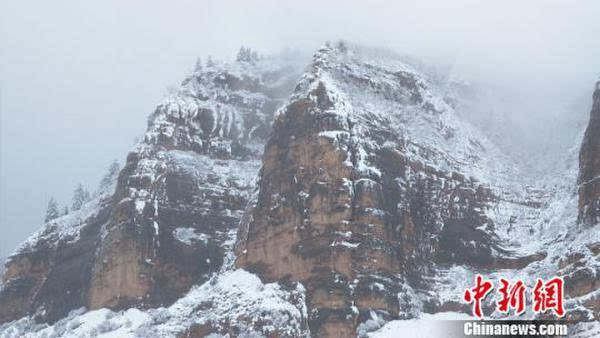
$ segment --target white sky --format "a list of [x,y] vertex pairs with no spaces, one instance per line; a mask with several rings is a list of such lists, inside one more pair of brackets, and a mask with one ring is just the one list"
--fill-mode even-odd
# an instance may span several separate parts
[[534,93],[535,97],[556,98],[589,93],[600,71],[600,1],[519,0],[387,1],[195,1],[183,0],[161,1],[63,1],[38,1],[20,0],[0,2],[0,253],[11,252],[18,243],[40,226],[48,198],[54,195],[62,205],[69,202],[72,191],[79,180],[94,188],[111,159],[118,158],[122,163],[135,138],[144,131],[147,117],[164,94],[166,86],[179,83],[198,55],[230,58],[243,43],[267,54],[286,45],[310,50],[328,40],[340,38],[373,45],[388,47],[432,61],[452,64],[466,76],[497,83],[521,93]]

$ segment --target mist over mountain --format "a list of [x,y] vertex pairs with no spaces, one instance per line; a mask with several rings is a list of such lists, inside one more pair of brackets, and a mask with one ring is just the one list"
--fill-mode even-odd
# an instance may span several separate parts
[[[145,131],[140,123],[165,94],[167,86],[175,86],[191,71],[198,55],[205,59],[209,54],[218,59],[232,60],[242,44],[265,54],[275,53],[286,46],[298,49],[309,55],[327,40],[345,39],[367,45],[385,47],[430,63],[448,65],[469,82],[484,82],[523,96],[508,96],[515,106],[511,111],[526,119],[525,125],[541,126],[544,114],[585,114],[586,110],[560,108],[573,102],[585,106],[600,66],[597,40],[599,5],[594,1],[581,1],[576,7],[561,0],[541,1],[504,1],[500,3],[480,3],[467,0],[448,2],[432,0],[409,2],[308,1],[282,4],[274,1],[231,2],[211,1],[174,1],[167,4],[131,1],[126,4],[112,0],[92,5],[68,0],[50,3],[37,1],[0,3],[0,35],[4,44],[0,57],[1,91],[0,118],[2,157],[0,164],[0,227],[4,229],[0,249],[6,256],[39,225],[51,196],[63,205],[70,205],[73,191],[79,182],[92,191],[113,159],[124,157],[135,138]],[[519,110],[526,105],[538,108],[538,116],[530,118],[529,109]],[[548,104],[529,103],[533,94]],[[522,134],[537,135],[532,129],[526,128]]]
[[[56,2],[0,4],[2,28],[0,127],[0,337],[118,336],[129,337],[388,337],[417,332],[434,321],[472,319],[473,312],[462,296],[479,273],[491,280],[520,280],[532,290],[538,278],[563,277],[569,336],[581,338],[600,336],[600,231],[600,133],[600,46],[597,42],[600,8],[595,2],[530,1],[480,4],[469,1],[404,3],[370,2],[237,3],[177,1],[169,4]],[[556,319],[551,312],[539,313],[529,308],[521,315],[500,313],[491,297],[482,304],[488,319]]]
[[[0,332],[8,336],[89,335],[107,333],[123,336],[236,336],[327,337],[374,336],[399,333],[420,318],[467,318],[468,308],[457,291],[466,289],[474,274],[485,272],[491,279],[509,276],[533,287],[535,276],[563,276],[565,283],[567,318],[575,322],[570,334],[581,338],[598,332],[597,290],[598,254],[596,164],[598,85],[594,86],[593,103],[590,116],[548,121],[536,131],[549,136],[561,125],[563,134],[545,142],[529,136],[506,94],[494,87],[461,80],[451,69],[389,50],[341,40],[322,44],[309,60],[290,50],[268,56],[242,46],[234,60],[198,59],[193,70],[150,114],[146,132],[128,154],[122,168],[116,160],[106,172],[97,190],[91,193],[81,185],[75,189],[71,208],[61,211],[56,202],[49,203],[45,223],[8,258],[0,292]],[[528,319],[541,318],[533,311],[525,312]],[[580,124],[588,125],[584,136]]]

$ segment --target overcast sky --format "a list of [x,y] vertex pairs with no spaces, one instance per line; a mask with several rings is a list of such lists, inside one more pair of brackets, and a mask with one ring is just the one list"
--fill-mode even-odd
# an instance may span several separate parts
[[210,55],[221,58],[231,58],[242,43],[265,53],[289,46],[311,50],[326,41],[342,38],[366,44],[388,47],[433,61],[452,64],[465,75],[500,84],[522,93],[534,93],[535,97],[560,98],[567,93],[589,93],[600,72],[600,1],[555,1],[551,0],[485,1],[447,0],[433,1],[207,1],[112,1],[34,1],[0,1],[0,252],[6,254],[41,225],[46,203],[54,195],[62,205],[69,203],[72,190],[79,181],[93,188],[112,159],[123,161],[135,138],[144,132],[147,117],[165,93],[166,86],[179,83],[192,66],[196,57]]

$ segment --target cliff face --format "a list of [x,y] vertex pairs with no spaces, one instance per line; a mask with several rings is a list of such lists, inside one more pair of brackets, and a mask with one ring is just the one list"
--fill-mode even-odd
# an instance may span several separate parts
[[[205,67],[186,79],[179,90],[160,104],[150,118],[145,138],[130,154],[113,187],[101,193],[81,210],[47,224],[9,259],[0,292],[0,323],[28,316],[0,330],[0,335],[27,327],[41,334],[56,334],[56,327],[34,326],[31,321],[58,321],[73,309],[84,307],[97,311],[71,313],[56,326],[103,314],[119,334],[138,337],[157,336],[201,337],[211,334],[238,336],[295,337],[337,337],[366,336],[389,321],[410,319],[441,312],[471,312],[462,299],[463,290],[472,286],[473,274],[481,273],[495,282],[500,278],[521,279],[530,290],[538,278],[561,276],[565,279],[567,319],[599,322],[600,233],[577,222],[595,223],[598,167],[596,152],[600,117],[600,88],[596,88],[591,118],[580,153],[580,169],[573,158],[571,169],[548,183],[534,180],[478,130],[458,117],[460,97],[446,97],[448,85],[417,63],[389,52],[341,44],[320,48],[301,78],[295,61],[276,58]],[[502,318],[491,299],[483,305],[487,318]],[[600,327],[576,326],[573,335],[592,336]],[[93,329],[75,325],[77,334],[90,335]],[[143,309],[115,313],[104,308],[117,310],[132,307]],[[528,311],[525,318],[535,318],[539,315]],[[579,168],[579,186],[574,182]]]
[[596,85],[593,95],[593,103],[590,115],[590,119],[584,137],[579,156],[579,175],[578,179],[579,191],[579,202],[578,206],[579,214],[578,218],[581,223],[590,224],[597,224],[600,216],[600,176],[600,80]]
[[600,212],[600,167],[600,80],[595,86],[589,122],[585,132],[579,154],[578,191],[578,215],[577,220],[578,226],[583,232],[588,234],[585,241],[579,245],[571,247],[561,260],[560,267],[560,272],[565,278],[565,291],[567,295],[576,299],[577,304],[581,304],[581,309],[572,314],[572,318],[579,319],[600,321],[600,271],[600,237],[595,226],[599,222]]
[[294,73],[287,68],[277,68],[267,71],[248,63],[237,63],[238,69],[208,69],[185,81],[180,93],[157,108],[151,119],[144,145],[128,156],[126,167],[122,172],[115,196],[118,203],[109,222],[102,229],[103,237],[93,269],[89,302],[90,308],[111,307],[125,307],[134,304],[162,305],[172,303],[194,284],[203,282],[220,269],[226,258],[226,247],[232,243],[237,227],[254,186],[253,180],[258,171],[262,144],[267,134],[274,110],[287,92]]
[[55,321],[73,309],[84,306],[91,309],[105,307],[116,309],[133,306],[144,307],[172,304],[195,284],[201,284],[226,263],[228,249],[233,243],[238,224],[254,187],[254,178],[259,170],[262,147],[269,130],[274,110],[290,91],[298,74],[290,61],[271,59],[254,62],[238,62],[228,65],[216,64],[197,71],[184,81],[180,89],[159,105],[151,117],[144,140],[128,155],[126,164],[112,190],[85,206],[89,214],[82,212],[60,218],[48,224],[10,258],[4,280],[6,285],[0,293],[0,322],[10,321],[37,312],[40,320]]
[[[448,265],[457,264],[479,268],[502,268],[522,266],[543,256],[515,257],[510,255],[494,232],[494,221],[486,215],[486,209],[499,200],[488,184],[483,184],[473,177],[478,169],[497,170],[500,176],[506,169],[487,166],[483,157],[491,155],[465,125],[454,119],[453,110],[437,97],[426,78],[395,58],[372,60],[364,51],[325,47],[316,53],[310,70],[299,83],[289,103],[274,122],[274,131],[265,148],[258,195],[251,221],[242,228],[237,265],[254,272],[270,281],[283,280],[301,281],[306,288],[311,331],[318,336],[350,336],[375,312],[387,319],[406,317],[423,309],[415,305],[414,289],[431,289],[427,281],[434,276],[437,264]],[[435,308],[443,305],[431,298],[425,306]]]
[[19,248],[6,262],[6,270],[3,276],[4,287],[0,291],[0,323],[17,319],[23,316],[36,313],[39,320],[55,321],[61,318],[70,310],[84,306],[88,294],[91,271],[96,249],[99,244],[99,228],[110,218],[110,211],[113,204],[110,194],[103,193],[79,210],[48,223]]

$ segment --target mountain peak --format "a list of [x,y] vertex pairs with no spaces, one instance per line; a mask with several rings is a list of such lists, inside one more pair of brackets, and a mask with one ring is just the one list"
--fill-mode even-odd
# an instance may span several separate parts
[[145,137],[145,143],[161,145],[168,148],[190,149],[200,153],[210,151],[211,144],[218,147],[226,153],[231,153],[231,144],[263,142],[267,135],[273,112],[282,102],[295,81],[298,71],[297,60],[293,59],[271,56],[248,62],[243,61],[227,62],[212,61],[208,66],[196,70],[184,80],[179,88],[159,104],[149,120],[149,125]]
[[[56,219],[59,226],[47,226],[20,252],[9,260],[0,291],[0,322],[19,320],[0,328],[0,335],[40,321],[52,323],[61,320],[55,327],[35,326],[40,335],[55,332],[69,323],[83,335],[105,329],[144,337],[151,333],[192,336],[223,335],[311,336],[328,337],[364,335],[389,321],[416,318],[424,313],[467,312],[461,294],[475,273],[488,272],[494,278],[509,275],[530,285],[539,274],[564,276],[568,310],[575,320],[598,317],[596,274],[600,232],[577,226],[577,202],[570,182],[548,190],[523,179],[518,169],[481,131],[462,119],[446,97],[445,80],[415,60],[386,50],[339,42],[319,47],[304,72],[293,57],[258,57],[243,47],[236,61],[201,64],[151,113],[144,139],[130,152],[113,190],[73,215],[81,218]],[[599,85],[580,157],[580,218],[586,223],[598,222],[598,161]],[[106,316],[97,329],[78,324],[79,318]],[[137,318],[132,328],[123,324],[131,315]]]

